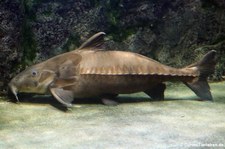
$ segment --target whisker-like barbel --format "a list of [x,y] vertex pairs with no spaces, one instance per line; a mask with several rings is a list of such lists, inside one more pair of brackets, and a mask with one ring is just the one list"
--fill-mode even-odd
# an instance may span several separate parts
[[17,94],[17,89],[14,85],[10,84],[9,83],[9,88],[15,97],[17,101],[18,103],[19,101]]

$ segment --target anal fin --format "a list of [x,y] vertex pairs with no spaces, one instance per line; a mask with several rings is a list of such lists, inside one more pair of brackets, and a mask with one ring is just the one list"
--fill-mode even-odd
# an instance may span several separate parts
[[161,84],[158,84],[150,89],[145,91],[146,94],[150,96],[153,100],[164,100],[164,92],[166,88],[166,85],[163,83],[159,83]]

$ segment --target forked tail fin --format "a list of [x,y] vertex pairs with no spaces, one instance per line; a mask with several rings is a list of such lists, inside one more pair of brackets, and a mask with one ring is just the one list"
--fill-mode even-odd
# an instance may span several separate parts
[[199,77],[191,81],[193,82],[184,82],[184,84],[188,86],[193,92],[203,100],[210,100],[212,101],[213,99],[210,91],[210,87],[207,81],[208,76],[214,73],[215,69],[216,61],[216,52],[215,50],[211,50],[206,54],[204,56],[201,60],[196,63],[190,65],[185,68],[187,68],[192,69],[197,71]]

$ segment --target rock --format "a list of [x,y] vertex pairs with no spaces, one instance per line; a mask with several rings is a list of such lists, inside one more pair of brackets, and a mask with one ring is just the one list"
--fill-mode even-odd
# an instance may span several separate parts
[[0,5],[0,53],[0,61],[1,59],[0,68],[0,90],[2,90],[6,87],[9,80],[12,76],[13,73],[16,73],[16,70],[14,70],[14,66],[19,66],[21,61],[22,50],[20,48],[21,34],[20,30],[21,30],[23,16],[22,11],[20,8],[21,5],[19,0],[12,1],[8,0],[1,0]]

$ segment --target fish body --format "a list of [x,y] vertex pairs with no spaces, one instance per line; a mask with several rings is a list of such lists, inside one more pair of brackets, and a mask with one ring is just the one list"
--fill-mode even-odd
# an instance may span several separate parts
[[215,66],[215,57],[216,51],[213,50],[209,52],[198,62],[183,68],[179,69],[167,66],[145,56],[136,53],[121,51],[109,51],[103,50],[98,46],[102,44],[104,33],[101,32],[96,34],[89,39],[76,50],[58,55],[43,62],[30,67],[13,78],[9,84],[11,91],[17,96],[17,92],[23,92],[45,94],[50,93],[60,102],[67,107],[70,107],[74,98],[100,97],[102,98],[107,97],[110,95],[115,95],[139,92],[143,91],[152,98],[157,99],[163,99],[164,97],[165,84],[162,82],[169,81],[182,81],[195,92],[198,96],[204,100],[212,100],[212,97],[209,86],[207,82],[207,77],[214,72]]
[[135,53],[119,51],[76,51],[76,53],[80,55],[82,59],[76,69],[77,73],[77,84],[74,86],[76,91],[79,90],[82,96],[97,96],[103,94],[124,94],[137,92],[146,91],[150,89],[157,84],[165,81],[178,80],[189,80],[197,76],[197,72],[193,71],[189,71],[170,67],[163,65],[151,59],[141,55]]

